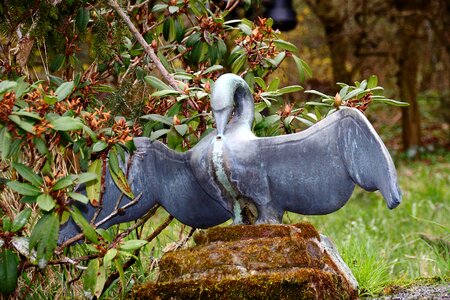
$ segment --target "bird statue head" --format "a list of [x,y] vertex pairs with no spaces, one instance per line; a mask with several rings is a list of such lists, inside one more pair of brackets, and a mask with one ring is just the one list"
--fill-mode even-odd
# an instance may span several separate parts
[[253,103],[253,99],[248,84],[240,77],[233,74],[225,74],[220,76],[214,84],[212,89],[211,100],[211,105],[216,123],[216,127],[218,131],[219,136],[224,135],[229,120],[234,111],[236,118],[232,118],[234,122],[238,122],[249,129],[250,129],[254,118]]

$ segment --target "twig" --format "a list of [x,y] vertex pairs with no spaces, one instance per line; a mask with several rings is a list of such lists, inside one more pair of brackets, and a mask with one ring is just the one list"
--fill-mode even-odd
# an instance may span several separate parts
[[[102,256],[98,253],[94,253],[96,254],[87,255],[75,258],[69,258],[65,256],[64,256],[60,259],[55,260],[51,260],[47,262],[47,265],[75,265],[77,268],[85,270],[85,267],[77,266],[80,262],[90,260]],[[32,263],[29,261],[25,261],[19,265],[18,270],[19,274],[20,274],[25,270],[31,267],[38,267],[37,265]]]
[[108,4],[114,9],[127,25],[130,30],[133,34],[137,40],[143,47],[146,52],[150,57],[158,70],[160,71],[162,75],[172,87],[176,90],[180,91],[177,82],[174,78],[165,68],[157,56],[154,50],[145,40],[134,25],[128,16],[115,0],[108,0]]
[[139,57],[131,64],[129,66],[126,70],[123,75],[119,77],[119,84],[121,84],[125,78],[133,68],[135,68],[141,61],[142,57],[143,56]]
[[226,9],[230,11],[234,10],[240,2],[241,1],[238,0],[234,1],[229,1],[227,4]]
[[[124,210],[133,205],[136,204],[142,195],[142,193],[141,193],[130,202],[123,206],[124,207],[114,209],[114,211],[110,213],[110,214],[100,221],[94,224],[94,228],[96,228],[100,226],[109,220],[116,215],[122,210]],[[62,244],[54,251],[58,254],[60,254],[63,250],[64,248],[80,240],[84,237],[84,233],[80,233],[67,240]]]
[[127,7],[127,11],[132,12],[132,10],[134,10],[136,8],[140,8],[149,2],[149,0],[146,0],[141,3],[133,5],[129,5],[128,3]]
[[197,229],[198,228],[191,228],[191,229],[188,235],[179,242],[177,244],[175,248],[173,249],[176,250],[183,247],[189,240]]
[[115,241],[107,248],[109,249],[114,248],[123,238],[127,236],[135,229],[142,225],[151,217],[155,214],[157,210],[160,206],[158,203],[157,205],[153,206],[151,210],[150,210],[141,218],[134,224],[128,228],[123,232],[115,238]]
[[122,210],[124,210],[133,205],[136,204],[141,197],[142,195],[142,193],[141,193],[131,201],[122,207],[120,208],[116,207],[110,214],[100,221],[95,224],[95,227],[101,226],[103,224],[108,221],[115,216]]

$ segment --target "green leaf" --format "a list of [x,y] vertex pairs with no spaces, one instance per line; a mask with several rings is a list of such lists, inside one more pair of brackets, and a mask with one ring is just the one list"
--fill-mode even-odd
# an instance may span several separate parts
[[106,276],[105,267],[102,265],[100,265],[97,274],[97,280],[94,291],[94,295],[99,299],[102,293],[104,286],[106,282]]
[[89,9],[85,7],[82,7],[78,9],[77,14],[75,18],[75,24],[79,32],[84,32],[86,29],[89,21],[90,15]]
[[100,202],[101,188],[101,177],[103,166],[103,162],[100,158],[92,162],[88,169],[88,173],[92,173],[97,175],[97,180],[95,181],[90,181],[86,183],[86,193],[88,198],[90,202],[94,207],[98,206]]
[[[172,17],[167,17],[164,22],[163,25],[163,36],[166,41],[170,42],[174,40],[175,38],[175,27],[174,22]],[[169,11],[171,7],[173,7],[174,6],[169,6]]]
[[[59,71],[61,69],[65,62],[65,55],[63,54],[58,54],[52,61],[50,64],[50,71],[54,73],[55,72]],[[44,98],[44,101],[49,104],[55,104],[53,103],[48,103],[46,99],[47,98],[47,94]],[[52,97],[56,100],[58,99],[56,97]],[[49,96],[51,97],[53,96]]]
[[94,297],[95,289],[97,283],[97,279],[99,267],[100,264],[99,259],[93,259],[88,262],[87,269],[83,277],[83,286],[84,294],[88,299],[92,299]]
[[83,124],[81,120],[77,118],[73,118],[68,116],[61,116],[63,117],[58,117],[52,120],[50,123],[53,127],[54,130],[62,131],[66,131],[79,130],[83,128]]
[[89,203],[89,199],[84,195],[79,193],[73,192],[68,192],[67,195],[71,198],[84,204],[85,204]]
[[30,84],[28,82],[24,81],[25,77],[24,75],[16,80],[17,84],[14,89],[14,91],[16,95],[16,99],[20,99],[23,95],[24,94],[28,92],[30,88]]
[[0,82],[0,94],[2,94],[14,88],[17,84],[17,82],[13,81],[3,80],[5,81]]
[[196,45],[196,44],[200,42],[201,36],[200,32],[194,32],[193,34],[189,35],[189,36],[186,41],[186,46],[188,47],[192,47]]
[[289,42],[282,40],[273,40],[274,43],[277,48],[287,50],[293,52],[298,52],[298,48],[293,44]]
[[97,142],[97,136],[91,128],[83,124],[83,131],[89,135],[91,139],[95,142]]
[[237,59],[233,61],[231,66],[232,70],[232,73],[237,74],[241,69],[244,65],[246,61],[246,57],[247,58],[245,53],[242,53]]
[[138,249],[142,247],[148,243],[147,241],[143,240],[127,240],[120,244],[120,249],[122,250],[129,251]]
[[108,250],[103,259],[103,266],[104,264],[105,268],[109,268],[110,265],[112,260],[116,257],[118,252],[117,249],[113,248]]
[[33,142],[37,149],[39,153],[43,155],[48,154],[48,148],[45,141],[41,138],[35,137],[33,138]]
[[76,183],[79,184],[86,183],[84,182],[89,182],[94,180],[98,180],[98,178],[97,174],[88,172],[84,172],[86,173],[82,173],[78,175],[77,175],[76,179]]
[[281,117],[278,115],[271,115],[263,119],[263,121],[255,125],[255,130],[258,130],[266,128],[275,123],[279,121]]
[[43,181],[42,177],[38,175],[30,168],[20,163],[13,163],[13,168],[26,180],[36,187],[38,187],[42,186],[44,182]]
[[76,224],[81,228],[86,238],[95,244],[98,244],[99,242],[97,234],[95,230],[92,226],[81,213],[76,207],[73,207],[73,210],[71,211],[71,215]]
[[270,83],[267,90],[269,91],[273,91],[277,90],[280,82],[280,79],[278,78],[274,78]]
[[53,191],[60,190],[65,188],[69,186],[74,184],[75,176],[71,175],[68,175],[64,177],[59,179],[54,185],[52,188]]
[[311,102],[306,102],[305,105],[317,106],[332,107],[332,105],[327,103],[319,102],[309,101]]
[[155,4],[152,9],[153,14],[154,13],[162,11],[166,9],[167,9],[168,5],[166,4]]
[[311,126],[315,124],[309,120],[302,117],[300,117],[296,116],[295,118],[302,123],[308,126]]
[[299,75],[300,82],[303,82],[307,77],[311,77],[312,73],[312,72],[309,66],[303,60],[298,57],[294,55],[292,56],[296,65]]
[[378,79],[376,75],[371,75],[369,78],[367,85],[368,90],[369,89],[377,87],[378,83]]
[[6,160],[10,151],[11,145],[11,134],[8,130],[7,127],[3,127],[0,132],[0,144],[1,158],[3,161]]
[[169,117],[173,117],[173,116],[178,114],[181,110],[183,108],[183,104],[180,102],[176,102],[167,112],[167,116]]
[[176,125],[174,126],[176,131],[182,136],[184,136],[188,131],[188,125],[184,124],[180,124],[182,125]]
[[170,89],[172,90],[163,90],[157,91],[151,94],[151,96],[156,97],[162,97],[170,95],[179,95],[183,92]]
[[252,34],[252,31],[251,27],[247,26],[249,25],[243,24],[239,24],[238,27],[243,33],[249,36],[253,35]]
[[3,216],[2,219],[2,225],[3,231],[9,231],[11,230],[11,226],[12,224],[11,219],[7,216]]
[[167,125],[172,126],[172,120],[170,117],[166,117],[158,114],[149,114],[147,115],[141,116],[140,118],[148,120],[156,121]]
[[6,183],[8,187],[22,195],[29,196],[37,196],[41,194],[42,193],[40,189],[32,185],[27,183],[23,183],[16,181],[10,181]]
[[133,199],[134,195],[129,185],[126,177],[121,169],[119,169],[117,173],[113,172],[110,165],[109,166],[110,174],[117,187],[120,189],[123,194],[125,194],[128,198]]
[[163,82],[159,79],[153,76],[152,76],[149,75],[144,77],[144,81],[150,85],[158,90],[171,90],[174,88],[172,88]]
[[38,196],[36,200],[40,208],[41,209],[45,211],[50,211],[54,208],[56,204],[55,201],[51,195],[47,194],[42,194]]
[[16,253],[9,249],[4,249],[0,251],[0,292],[3,294],[8,294],[13,293],[17,285],[18,273],[18,258]]
[[351,91],[347,94],[343,98],[341,94],[342,101],[348,100],[351,99],[361,93],[365,93],[363,92],[365,91],[359,88],[354,89],[356,90]]
[[199,63],[203,61],[205,53],[207,52],[208,46],[207,44],[202,42],[198,42],[198,43],[194,45],[192,51],[190,52],[191,56],[191,61],[195,63]]
[[161,130],[153,131],[150,136],[150,140],[154,141],[155,140],[161,137],[171,131],[171,129],[159,129]]
[[108,161],[108,165],[110,169],[113,173],[118,174],[120,171],[118,156],[118,155],[115,148],[112,148],[108,156],[109,160]]
[[15,115],[29,117],[37,120],[41,120],[42,119],[39,115],[39,114],[26,111],[22,110],[21,110],[11,113]]
[[121,295],[123,299],[125,295],[126,285],[126,279],[124,273],[123,267],[119,258],[120,257],[116,257],[114,260],[115,265],[117,270],[119,274],[120,284],[121,282],[121,289],[122,293]]
[[277,90],[277,93],[281,94],[292,93],[297,92],[303,90],[303,87],[299,85],[293,85],[291,86],[284,87],[282,88]]
[[11,232],[16,232],[23,228],[24,226],[28,221],[31,215],[32,211],[30,208],[26,208],[20,212],[14,219],[11,226]]
[[35,196],[23,196],[20,201],[23,203],[32,203],[36,202],[37,197]]
[[375,102],[388,104],[390,105],[404,107],[409,106],[409,103],[395,100],[386,98],[372,98],[372,102],[376,103]]
[[108,147],[108,143],[103,140],[100,140],[98,141],[94,144],[92,148],[92,152],[98,152],[102,151]]
[[321,97],[321,98],[328,99],[332,99],[333,97],[327,95],[315,90],[307,90],[303,92],[308,93],[309,93],[317,95]]
[[96,230],[99,235],[106,241],[111,243],[112,242],[114,238],[110,231],[102,228],[97,228]]
[[267,88],[267,86],[264,80],[260,77],[255,77],[254,79],[256,84],[264,90],[268,89]]
[[30,239],[29,248],[31,253],[31,249],[37,248],[37,257],[38,265],[41,269],[46,267],[48,260],[53,256],[53,251],[56,247],[59,233],[59,221],[57,215],[54,213],[47,213],[42,216],[34,227]]
[[72,92],[74,88],[74,82],[72,81],[68,82],[65,82],[60,85],[56,90],[55,93],[56,98],[57,96],[58,101],[61,101],[67,98]]
[[203,74],[208,74],[214,72],[223,70],[223,66],[221,65],[214,65],[208,68],[204,71],[203,70]]
[[34,135],[37,132],[35,132],[33,124],[27,121],[23,120],[18,116],[14,114],[12,114],[7,117],[21,128],[26,131]]

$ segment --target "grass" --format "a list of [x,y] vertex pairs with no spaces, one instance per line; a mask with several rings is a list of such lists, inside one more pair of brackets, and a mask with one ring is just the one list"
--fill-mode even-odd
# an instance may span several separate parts
[[386,206],[379,192],[369,193],[357,188],[348,204],[337,212],[324,216],[301,216],[293,214],[287,214],[285,219],[286,223],[308,221],[314,224],[319,231],[328,236],[335,242],[343,258],[352,270],[360,285],[362,295],[377,295],[389,284],[396,282],[409,282],[415,278],[426,277],[438,277],[447,281],[450,274],[450,257],[448,248],[450,237],[450,154],[446,153],[440,156],[425,157],[424,161],[413,162],[409,161],[401,161],[398,167],[400,184],[403,192],[403,203],[391,212]]

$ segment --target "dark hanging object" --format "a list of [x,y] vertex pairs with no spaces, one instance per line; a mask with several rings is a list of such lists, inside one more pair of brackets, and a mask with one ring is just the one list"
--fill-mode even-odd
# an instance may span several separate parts
[[266,16],[272,18],[274,22],[273,28],[278,29],[281,31],[287,31],[291,30],[295,28],[297,24],[296,14],[292,6],[292,0],[273,0],[273,6],[266,11]]

